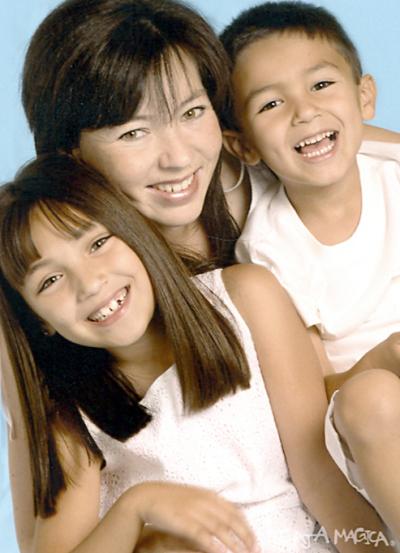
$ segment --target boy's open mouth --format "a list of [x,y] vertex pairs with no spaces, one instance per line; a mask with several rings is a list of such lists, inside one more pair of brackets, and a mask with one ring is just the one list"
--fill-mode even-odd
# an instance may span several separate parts
[[329,130],[306,138],[301,141],[294,146],[296,152],[307,158],[311,158],[329,153],[334,147],[338,135],[337,131]]

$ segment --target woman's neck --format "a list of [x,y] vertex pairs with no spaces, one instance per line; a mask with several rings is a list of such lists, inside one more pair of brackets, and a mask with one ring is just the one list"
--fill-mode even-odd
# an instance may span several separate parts
[[139,396],[143,397],[153,382],[174,363],[174,358],[173,351],[160,320],[156,317],[150,324],[142,338],[130,346],[109,350],[113,358],[115,363],[121,371],[132,383]]
[[210,243],[204,228],[199,219],[194,222],[184,226],[178,226],[174,227],[170,226],[164,226],[160,228],[160,230],[167,241],[174,249],[192,252],[208,259],[211,255]]

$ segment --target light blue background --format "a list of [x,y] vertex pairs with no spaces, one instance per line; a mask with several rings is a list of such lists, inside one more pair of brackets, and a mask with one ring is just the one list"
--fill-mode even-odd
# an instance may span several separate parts
[[[0,4],[0,45],[1,67],[0,98],[0,145],[1,151],[0,182],[11,179],[20,165],[34,155],[33,143],[20,105],[20,76],[23,58],[29,38],[38,24],[48,12],[58,4],[58,0],[2,0]],[[371,73],[375,76],[379,89],[377,113],[374,124],[400,131],[400,104],[398,98],[400,87],[400,72],[399,67],[400,41],[398,37],[398,27],[400,19],[400,0],[394,0],[335,0],[314,0],[315,4],[323,5],[335,13],[347,29],[360,51],[365,71]],[[248,0],[192,0],[192,4],[220,31],[239,11],[255,3]]]
[[[0,54],[1,58],[0,105],[0,146],[1,152],[0,183],[11,179],[19,166],[34,155],[33,142],[26,124],[20,104],[20,76],[24,54],[30,37],[39,23],[48,12],[58,4],[58,0],[2,0],[0,4]],[[379,89],[377,112],[374,124],[400,131],[400,104],[399,100],[400,80],[399,60],[400,48],[400,41],[398,37],[398,27],[400,19],[400,0],[352,0],[321,0],[312,2],[327,7],[339,18],[353,39],[360,52],[365,71],[373,74],[376,79]],[[6,475],[6,439],[4,421],[0,415],[0,552],[5,553],[17,553],[12,524],[9,491]],[[248,0],[192,0],[192,5],[198,9],[208,20],[219,31],[241,10],[255,3]]]

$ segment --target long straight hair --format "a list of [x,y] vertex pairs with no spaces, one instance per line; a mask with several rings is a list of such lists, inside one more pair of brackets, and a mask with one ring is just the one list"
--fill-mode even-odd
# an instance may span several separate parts
[[86,448],[90,458],[100,458],[101,454],[82,421],[81,412],[85,413],[96,425],[115,439],[125,440],[145,426],[152,416],[144,409],[133,386],[113,364],[111,357],[105,350],[79,346],[57,335],[50,337],[43,334],[39,320],[23,300],[20,291],[30,264],[39,256],[30,234],[32,214],[39,212],[59,231],[70,237],[94,222],[104,225],[111,234],[121,239],[138,255],[147,271],[153,287],[157,305],[156,312],[173,349],[185,407],[189,412],[207,408],[223,396],[249,386],[249,368],[237,335],[222,304],[215,306],[216,299],[195,284],[181,259],[175,254],[158,231],[127,201],[125,196],[110,185],[96,172],[66,155],[50,155],[36,160],[24,168],[14,181],[0,189],[0,315],[17,385],[29,442],[36,512],[45,517],[54,512],[58,493],[67,486],[67,479],[57,454],[55,428],[67,428]]

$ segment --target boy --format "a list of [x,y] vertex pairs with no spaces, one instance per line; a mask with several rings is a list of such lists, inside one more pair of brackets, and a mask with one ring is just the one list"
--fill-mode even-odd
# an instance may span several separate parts
[[[399,374],[399,363],[393,363],[398,347],[396,340],[382,341],[400,329],[400,249],[396,241],[400,234],[400,185],[400,148],[391,146],[392,152],[381,156],[357,155],[361,142],[363,120],[373,118],[376,92],[372,76],[362,74],[361,64],[355,47],[336,19],[323,8],[300,2],[268,2],[244,12],[223,32],[222,40],[232,60],[233,108],[228,117],[230,130],[225,133],[226,147],[250,166],[262,161],[276,176],[275,186],[271,186],[251,212],[237,248],[238,260],[259,263],[272,270],[289,292],[307,326],[320,334],[330,362],[336,372],[347,371],[373,347],[375,353],[384,345],[391,363],[383,366]],[[351,482],[367,489],[370,498],[394,533],[400,538],[400,479],[395,461],[400,453],[400,435],[393,437],[393,428],[399,428],[400,410],[394,407],[387,416],[387,403],[396,406],[400,397],[400,379],[385,371],[368,371],[348,381],[339,394],[335,422],[357,462],[358,475],[348,475]],[[347,475],[350,464],[329,417],[327,421],[327,443],[335,460]],[[391,399],[385,397],[385,408],[374,412],[374,426],[370,424],[368,408],[382,389],[391,389]],[[379,452],[383,439],[388,453],[383,467]],[[359,397],[357,408],[349,401]],[[358,370],[356,366],[343,380]]]

